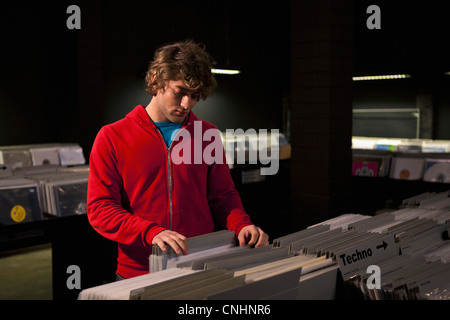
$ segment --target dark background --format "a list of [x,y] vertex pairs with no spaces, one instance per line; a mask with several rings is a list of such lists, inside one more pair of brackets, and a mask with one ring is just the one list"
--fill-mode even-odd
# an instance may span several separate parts
[[[218,76],[219,87],[214,97],[197,105],[196,112],[218,125],[220,129],[233,128],[279,128],[281,119],[280,113],[283,94],[288,88],[289,60],[289,22],[288,18],[289,3],[285,1],[274,6],[265,5],[255,1],[246,2],[228,1],[173,1],[167,2],[145,1],[130,1],[126,3],[115,1],[100,1],[78,2],[81,9],[81,30],[67,30],[66,25],[66,7],[73,2],[64,1],[39,3],[20,2],[3,6],[0,14],[2,55],[1,64],[0,104],[2,112],[0,123],[0,145],[73,141],[81,143],[88,156],[93,139],[100,126],[120,119],[137,104],[147,104],[150,98],[144,91],[144,79],[145,72],[156,48],[167,43],[188,39],[204,43],[219,67],[243,68],[243,74],[235,77]],[[92,103],[92,94],[99,103],[86,107],[86,98]]]
[[[204,43],[219,65],[242,69],[242,74],[237,76],[217,76],[220,85],[214,97],[197,105],[195,111],[202,117],[217,124],[220,129],[235,128],[278,128],[286,133],[286,113],[289,108],[288,99],[290,88],[290,51],[291,1],[281,0],[275,2],[263,3],[256,1],[171,1],[167,3],[152,1],[88,1],[84,2],[54,1],[48,2],[20,1],[8,2],[2,6],[0,13],[1,72],[0,81],[0,145],[8,145],[50,142],[77,142],[81,144],[87,157],[96,133],[101,125],[120,119],[137,104],[148,104],[149,98],[144,91],[143,76],[156,48],[164,44],[189,38]],[[425,89],[433,93],[434,123],[433,134],[435,139],[450,139],[450,101],[447,78],[442,74],[450,69],[447,39],[449,28],[445,8],[433,2],[422,3],[379,1],[355,1],[353,5],[354,54],[353,74],[361,75],[408,73],[413,75],[412,80],[354,83],[354,106],[378,105],[404,107],[413,106],[417,91]],[[371,4],[378,4],[381,9],[381,30],[370,30],[366,28],[367,8]],[[71,4],[78,4],[81,9],[81,30],[68,30],[66,8]]]

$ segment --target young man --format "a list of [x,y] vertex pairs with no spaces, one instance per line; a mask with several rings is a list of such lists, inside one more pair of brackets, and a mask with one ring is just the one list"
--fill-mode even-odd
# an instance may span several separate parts
[[[244,210],[239,196],[235,188],[223,154],[215,161],[198,161],[199,152],[203,153],[207,143],[202,138],[205,131],[218,128],[207,122],[199,120],[191,110],[200,98],[205,99],[213,93],[216,82],[211,72],[210,57],[201,46],[190,41],[165,46],[157,50],[146,76],[146,91],[153,97],[147,106],[138,105],[123,119],[102,128],[97,135],[91,152],[87,212],[89,220],[94,229],[105,237],[118,243],[118,259],[117,276],[124,278],[135,277],[149,272],[149,257],[153,245],[157,245],[163,250],[170,246],[179,254],[188,254],[187,238],[213,232],[216,226],[234,231],[240,245],[249,244],[257,247],[268,245],[268,235],[254,225]],[[173,161],[174,148],[183,143],[183,152],[190,150],[192,160],[196,157],[197,161]]]

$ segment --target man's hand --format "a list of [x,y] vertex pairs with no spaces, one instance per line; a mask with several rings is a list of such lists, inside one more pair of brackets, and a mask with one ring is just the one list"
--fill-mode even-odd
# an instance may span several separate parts
[[152,245],[158,245],[163,251],[167,251],[166,244],[173,248],[173,250],[178,254],[182,254],[187,255],[188,253],[187,238],[184,236],[174,231],[168,230],[164,230],[155,236],[152,241]]
[[269,245],[269,236],[265,233],[258,227],[254,225],[248,225],[241,229],[238,235],[238,237],[239,245],[242,246],[246,244],[246,243],[250,246],[260,247]]

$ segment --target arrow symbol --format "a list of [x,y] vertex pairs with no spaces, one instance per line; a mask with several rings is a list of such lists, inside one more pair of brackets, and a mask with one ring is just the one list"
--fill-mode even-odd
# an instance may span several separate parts
[[388,244],[387,244],[384,240],[382,244],[377,246],[376,249],[379,249],[384,248],[384,250],[385,250]]

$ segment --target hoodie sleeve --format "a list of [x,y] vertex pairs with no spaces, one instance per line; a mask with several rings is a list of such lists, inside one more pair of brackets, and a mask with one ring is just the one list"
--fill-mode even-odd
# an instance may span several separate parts
[[122,204],[122,179],[117,164],[117,157],[115,152],[114,145],[108,136],[107,127],[103,127],[99,132],[94,142],[90,156],[90,167],[87,198],[87,213],[89,221],[93,228],[103,236],[109,239],[122,244],[151,247],[151,240],[157,234],[166,229],[153,222],[145,220],[125,210]]

